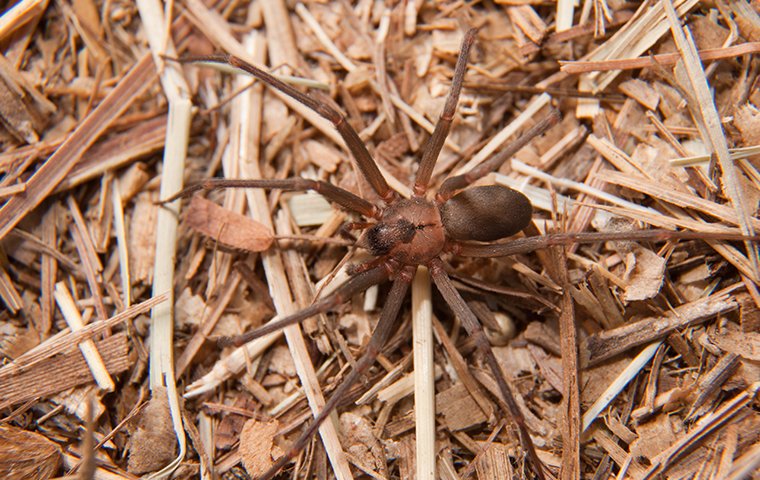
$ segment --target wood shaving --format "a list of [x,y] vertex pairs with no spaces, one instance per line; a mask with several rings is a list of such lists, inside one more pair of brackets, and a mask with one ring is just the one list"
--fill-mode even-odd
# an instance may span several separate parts
[[271,246],[273,239],[271,232],[263,225],[244,216],[225,209],[212,202],[196,196],[192,201],[186,213],[185,221],[189,227],[209,237],[223,246],[253,252],[259,252],[265,250]]
[[255,419],[250,419],[245,424],[240,434],[240,440],[239,453],[248,475],[254,478],[262,473],[273,464],[273,461],[282,454],[281,449],[275,445],[274,441],[275,435],[280,427],[279,422],[273,419],[268,421],[263,422]]
[[[380,205],[330,121],[283,95],[247,78],[165,59],[192,53],[231,53],[285,77],[296,87],[342,109],[395,191],[405,196],[448,93],[462,35],[467,28],[479,28],[452,128],[433,173],[433,194],[445,176],[483,164],[533,124],[550,104],[560,110],[563,120],[483,181],[523,190],[534,205],[535,231],[605,232],[610,218],[635,239],[564,246],[564,255],[540,251],[504,258],[446,257],[457,288],[485,319],[511,318],[516,336],[498,338],[495,349],[550,478],[744,478],[758,470],[760,421],[756,408],[759,377],[760,279],[747,241],[650,238],[639,229],[685,228],[704,237],[760,230],[760,88],[760,19],[757,0],[706,2],[679,0],[636,4],[598,0],[576,8],[571,1],[432,2],[244,2],[187,0],[173,9],[156,2],[22,0],[0,16],[0,267],[0,417],[0,477],[49,478],[83,474],[95,458],[94,478],[129,478],[138,472],[182,478],[256,476],[288,447],[360,358],[388,294],[385,285],[352,297],[298,328],[237,348],[221,348],[216,339],[254,329],[280,312],[306,307],[345,278],[345,266],[367,261],[344,245],[362,234],[360,219],[312,193],[233,189],[157,206],[170,190],[212,177],[307,178],[328,181]],[[404,303],[396,329],[374,366],[340,403],[337,416],[284,473],[301,478],[412,478],[427,464],[438,478],[518,477],[525,474],[523,453],[476,347],[432,289],[435,411],[415,411],[411,307]],[[99,389],[78,346],[93,345],[115,387],[111,394]],[[64,285],[85,328],[71,332],[54,301],[55,284]],[[423,417],[433,426],[432,453],[425,453],[414,422]],[[98,445],[92,452],[82,452],[81,432],[91,432]],[[182,420],[199,428],[187,443]],[[87,424],[87,404],[94,405],[95,427]],[[589,408],[610,391],[599,412]],[[183,220],[176,243],[172,226]]]

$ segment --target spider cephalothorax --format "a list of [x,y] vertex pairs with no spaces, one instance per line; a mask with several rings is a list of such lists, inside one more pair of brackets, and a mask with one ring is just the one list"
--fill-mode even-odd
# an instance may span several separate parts
[[393,202],[385,211],[380,221],[369,229],[366,233],[367,245],[372,255],[378,256],[389,255],[403,265],[418,265],[427,263],[441,252],[445,243],[444,229],[439,211],[432,203],[422,198],[417,197],[410,199],[403,199]]

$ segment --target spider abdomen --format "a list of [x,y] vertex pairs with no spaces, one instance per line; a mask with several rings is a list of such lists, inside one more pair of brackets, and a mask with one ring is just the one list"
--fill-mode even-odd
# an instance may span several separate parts
[[496,185],[472,187],[462,191],[447,201],[440,207],[441,219],[447,235],[455,240],[473,240],[487,242],[505,238],[517,233],[526,227],[531,222],[532,206],[530,202],[524,195],[517,191],[507,187]]

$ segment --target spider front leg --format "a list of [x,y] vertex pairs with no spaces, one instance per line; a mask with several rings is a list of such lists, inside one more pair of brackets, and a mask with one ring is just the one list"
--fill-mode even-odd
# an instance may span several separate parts
[[265,473],[260,476],[258,480],[267,480],[273,478],[280,470],[303,450],[321,425],[338,405],[343,401],[353,385],[368,371],[392,333],[401,307],[417,267],[405,267],[397,276],[392,286],[376,327],[369,341],[364,354],[357,362],[355,369],[350,372],[325,404],[324,408],[309,426],[302,433],[286,453],[273,464]]
[[430,268],[431,276],[439,291],[456,316],[459,318],[469,335],[474,339],[476,346],[484,356],[487,363],[493,374],[498,385],[509,414],[517,426],[522,446],[526,449],[532,468],[538,478],[544,479],[543,465],[537,455],[523,416],[518,407],[511,390],[505,379],[504,374],[499,364],[484,332],[475,315],[465,302],[450,280],[444,269],[441,259],[436,259],[431,262]]
[[463,83],[469,52],[476,36],[477,30],[471,29],[466,32],[461,46],[452,81],[452,86],[437,124],[424,150],[415,181],[414,188],[414,196],[424,197],[436,162],[450,129],[456,110]]
[[395,198],[395,193],[389,186],[359,135],[346,119],[344,115],[329,105],[301,92],[290,85],[283,82],[267,72],[235,56],[220,54],[222,55],[198,56],[185,57],[175,60],[182,63],[206,63],[230,66],[246,73],[260,80],[269,86],[291,97],[314,111],[332,123],[338,132],[356,161],[357,167],[376,193],[387,203]]
[[198,191],[205,191],[228,188],[249,188],[278,189],[288,191],[302,191],[311,190],[319,193],[329,200],[350,211],[355,212],[370,218],[379,218],[379,211],[376,206],[360,197],[342,188],[333,185],[327,182],[296,177],[285,179],[233,179],[211,178],[187,187],[176,194],[159,202],[161,204],[168,203],[180,198],[186,197]]
[[560,116],[558,110],[552,109],[548,115],[542,119],[498,154],[467,172],[461,175],[452,176],[446,179],[442,184],[436,196],[436,203],[443,204],[448,200],[458,191],[470,185],[477,180],[494,171],[526,145],[534,138],[544,133],[550,128],[559,122]]

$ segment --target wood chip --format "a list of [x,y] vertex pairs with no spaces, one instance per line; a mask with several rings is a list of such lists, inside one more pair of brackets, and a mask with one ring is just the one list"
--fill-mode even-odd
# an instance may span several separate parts
[[55,443],[47,439],[44,435],[22,429],[16,426],[0,426],[0,475],[4,478],[10,480],[24,480],[30,478],[45,480],[54,477],[61,463],[61,448]]
[[154,204],[156,197],[152,194],[142,194],[137,197],[130,220],[127,226],[130,269],[131,276],[134,282],[140,282],[151,283],[153,274],[154,254],[156,241],[155,224],[158,206]]
[[[0,408],[5,408],[27,400],[52,394],[93,381],[92,375],[81,353],[78,348],[38,362],[31,368],[14,368],[13,364],[6,365],[0,372],[1,387],[0,388]],[[102,358],[109,375],[116,375],[125,371],[129,366],[127,337],[123,332],[95,342],[95,347]]]
[[263,225],[245,216],[227,210],[210,201],[198,196],[193,196],[185,217],[186,222],[189,227],[209,237],[224,246],[251,252],[258,252],[268,249],[274,240],[270,231]]
[[463,430],[468,429],[487,420],[485,415],[470,395],[466,388],[463,384],[459,383],[454,386],[436,395],[436,411],[442,414],[445,420],[447,427],[452,430]]
[[656,110],[658,106],[660,98],[658,93],[649,83],[639,79],[632,79],[621,83],[618,87],[620,91],[642,104],[645,107],[650,110]]
[[514,474],[510,459],[510,449],[505,445],[495,443],[486,446],[482,455],[476,465],[477,478],[482,480],[498,478],[511,478]]
[[155,471],[163,467],[176,456],[177,445],[171,419],[167,397],[160,390],[148,401],[148,405],[140,412],[131,431],[128,448],[129,456],[128,470],[132,473],[139,474]]
[[650,250],[642,248],[638,248],[635,252],[631,252],[627,255],[625,260],[627,265],[625,275],[625,279],[627,283],[622,299],[627,302],[644,300],[652,298],[659,293],[661,287],[664,281],[664,276],[666,269],[666,260]]
[[249,419],[243,427],[240,437],[239,453],[248,475],[254,478],[258,477],[271,466],[276,458],[282,455],[281,449],[275,445],[274,438],[280,428],[279,422],[273,419],[266,421],[262,421],[254,419]]

